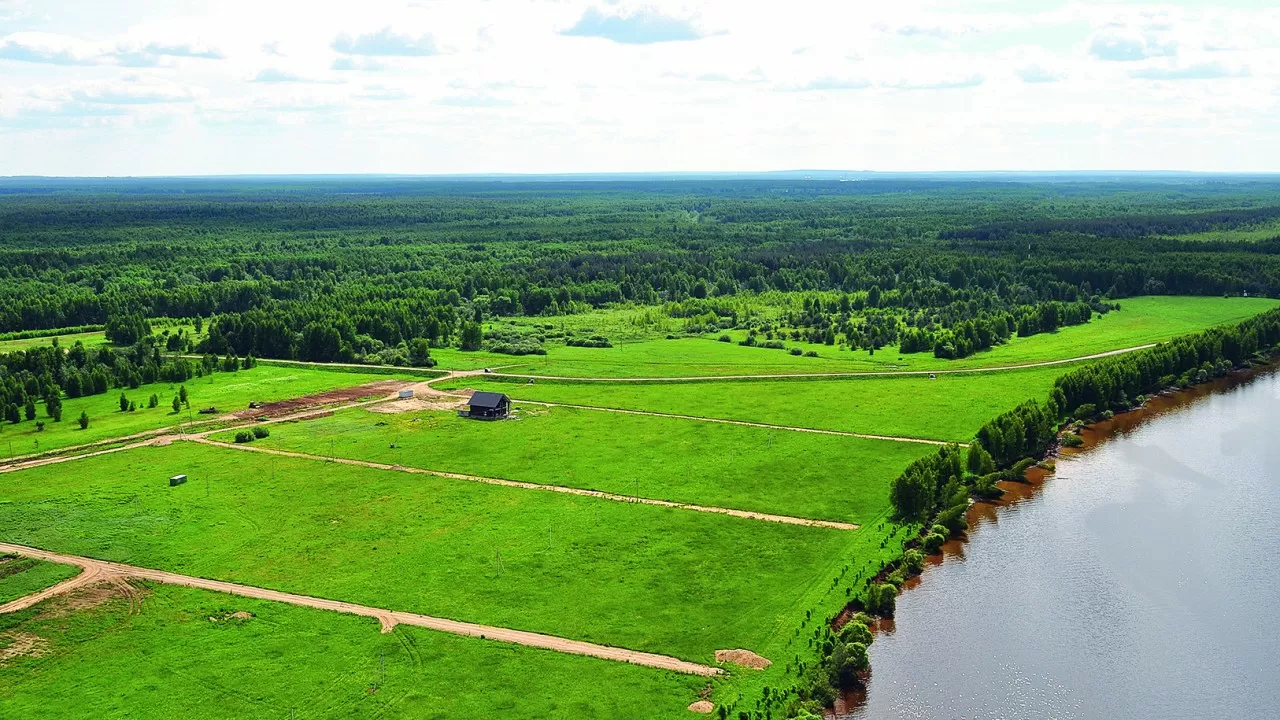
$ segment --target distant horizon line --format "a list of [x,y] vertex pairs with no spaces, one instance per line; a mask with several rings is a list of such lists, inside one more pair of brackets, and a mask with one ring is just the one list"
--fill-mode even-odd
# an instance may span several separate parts
[[239,179],[417,179],[430,180],[537,179],[541,178],[560,179],[629,178],[633,179],[692,178],[746,179],[780,177],[791,179],[855,179],[877,177],[1114,177],[1280,177],[1280,170],[1258,171],[1168,170],[879,170],[790,169],[785,170],[737,171],[701,170],[693,171],[623,171],[414,173],[362,173],[358,172],[302,173],[287,172],[275,173],[156,174],[124,175],[0,175],[0,181],[220,180]]

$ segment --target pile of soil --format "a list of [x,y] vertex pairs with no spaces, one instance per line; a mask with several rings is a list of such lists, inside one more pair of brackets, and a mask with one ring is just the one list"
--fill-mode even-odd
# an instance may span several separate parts
[[723,663],[731,663],[748,669],[764,669],[772,665],[771,661],[751,651],[743,649],[735,649],[731,650],[716,650],[715,655],[715,661]]
[[308,408],[353,401],[372,396],[388,395],[406,386],[403,381],[388,380],[369,383],[354,387],[344,388],[286,400],[259,404],[255,407],[233,413],[233,417],[244,420],[289,415]]

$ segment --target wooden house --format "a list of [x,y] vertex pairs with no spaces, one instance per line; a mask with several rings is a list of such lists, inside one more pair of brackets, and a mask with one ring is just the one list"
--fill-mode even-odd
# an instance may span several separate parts
[[494,420],[506,418],[510,411],[510,398],[504,394],[491,392],[477,392],[470,398],[468,409],[458,412],[461,416],[485,420]]

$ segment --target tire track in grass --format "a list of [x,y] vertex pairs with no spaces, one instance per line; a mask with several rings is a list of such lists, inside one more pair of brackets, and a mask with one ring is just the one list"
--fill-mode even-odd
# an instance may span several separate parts
[[586,489],[502,479],[345,458],[321,456],[291,451],[222,442],[203,437],[189,437],[190,441],[218,447],[314,461],[329,462],[374,469],[418,474],[506,487],[553,492],[603,499],[607,500],[726,515],[744,519],[849,531],[859,529],[859,525],[835,521],[813,519],[710,506],[682,503],[656,499],[616,494]]
[[93,581],[135,579],[205,590],[378,619],[385,633],[400,624],[420,627],[460,635],[644,666],[681,673],[711,677],[724,673],[720,668],[681,660],[674,657],[607,646],[537,633],[465,622],[412,613],[396,611],[208,579],[59,553],[8,543],[0,543],[0,551],[83,568],[81,575],[40,592],[0,606],[0,613],[14,612],[28,608],[53,596]]

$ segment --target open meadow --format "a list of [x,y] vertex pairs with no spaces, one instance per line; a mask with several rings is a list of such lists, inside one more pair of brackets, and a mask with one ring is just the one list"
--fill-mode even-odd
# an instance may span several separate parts
[[[884,488],[901,467],[937,448],[926,444],[897,442],[573,409],[524,406],[515,420],[496,423],[477,423],[448,412],[382,413],[357,408],[316,420],[274,425],[269,438],[255,441],[254,447],[276,448],[323,457],[330,456],[542,484],[583,488],[617,494],[807,518],[863,523],[880,516],[885,508]],[[235,432],[227,431],[212,437],[230,443]]]
[[123,715],[140,720],[168,720],[172,718],[297,718],[305,720],[363,718],[480,717],[498,714],[505,718],[621,718],[680,717],[707,680],[658,670],[406,627],[382,635],[375,620],[179,587],[136,583],[133,600],[117,593],[76,593],[0,619],[0,637],[39,638],[41,653],[20,655],[0,663],[0,717],[45,719]]
[[785,341],[785,347],[818,354],[816,358],[790,354],[787,350],[737,345],[746,335],[741,331],[725,333],[735,342],[717,342],[719,332],[692,338],[665,339],[659,336],[632,342],[620,342],[609,348],[573,347],[550,343],[545,356],[512,356],[489,352],[440,351],[434,354],[443,370],[468,370],[489,367],[504,373],[576,377],[669,377],[955,370],[1042,363],[1097,354],[1163,341],[1182,334],[1244,319],[1278,305],[1280,301],[1265,298],[1177,297],[1138,297],[1121,300],[1122,310],[1095,317],[1090,322],[1024,338],[1014,337],[1007,343],[962,359],[948,360],[935,358],[931,352],[900,354],[892,344],[873,353],[799,341]]
[[[793,611],[797,599],[856,544],[881,541],[875,530],[853,532],[754,521],[704,513],[493,486],[180,442],[27,470],[6,477],[6,504],[0,505],[0,523],[7,541],[51,550],[369,605],[539,632],[709,662],[716,648],[759,647]],[[170,489],[166,478],[181,472],[191,477],[187,484]],[[887,497],[879,487],[871,492],[887,508]]]
[[1065,367],[1055,366],[1020,370],[938,375],[934,380],[925,375],[866,377],[839,379],[719,381],[668,383],[607,383],[546,380],[533,383],[497,381],[480,376],[451,379],[433,385],[442,389],[471,389],[504,393],[518,400],[613,408],[907,438],[920,438],[952,442],[968,442],[980,426],[994,416],[1028,398],[1045,396]]

